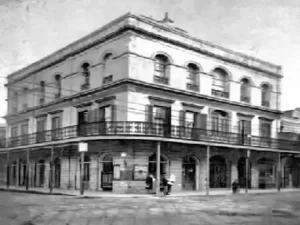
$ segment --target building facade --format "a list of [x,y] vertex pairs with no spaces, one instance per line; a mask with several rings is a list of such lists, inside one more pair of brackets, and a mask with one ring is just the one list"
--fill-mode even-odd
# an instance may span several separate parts
[[[284,140],[279,139],[281,112],[280,108],[282,71],[281,67],[189,36],[184,30],[175,27],[167,17],[161,21],[139,15],[134,15],[129,13],[118,18],[100,29],[33,64],[8,76],[8,106],[6,139],[2,141],[2,170],[6,172],[1,181],[10,186],[20,186],[50,188],[78,189],[80,185],[80,172],[82,171],[85,189],[97,191],[131,192],[144,192],[147,172],[157,175],[165,173],[177,176],[173,191],[192,190],[201,190],[208,186],[212,188],[230,188],[233,180],[239,180],[242,187],[246,187],[246,159],[249,158],[248,183],[251,188],[274,188],[280,179],[281,162],[290,163],[286,158],[292,158],[293,166],[299,170],[300,161],[291,156],[299,153],[296,141]],[[88,143],[88,149],[81,164],[78,142]],[[294,186],[299,187],[300,175],[296,173]]]

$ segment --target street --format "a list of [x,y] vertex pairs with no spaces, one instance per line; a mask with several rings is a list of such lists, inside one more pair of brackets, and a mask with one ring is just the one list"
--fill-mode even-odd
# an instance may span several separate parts
[[0,192],[1,201],[0,206],[1,220],[0,224],[6,225],[10,224],[35,225],[41,224],[52,225],[90,225],[109,224],[114,225],[121,224],[125,225],[154,224],[171,224],[180,225],[185,224],[189,225],[202,224],[287,224],[300,224],[300,193],[287,193],[246,196],[242,195],[222,197],[200,197],[178,198],[170,196],[158,199],[154,197],[150,199],[136,198],[85,198],[60,196],[40,195],[20,193]]

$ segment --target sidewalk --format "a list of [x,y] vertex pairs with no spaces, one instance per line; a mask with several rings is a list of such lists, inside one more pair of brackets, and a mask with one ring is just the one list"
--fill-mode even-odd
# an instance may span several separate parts
[[[12,192],[31,193],[39,194],[56,195],[61,195],[78,197],[101,198],[155,198],[156,196],[152,194],[126,194],[110,192],[98,191],[85,191],[83,196],[81,195],[79,190],[74,190],[54,189],[51,194],[49,188],[32,188],[31,186],[27,192],[25,186],[19,187],[12,187],[10,186],[7,190],[6,186],[0,185],[0,191],[8,191]],[[168,197],[187,197],[206,196],[206,190],[201,190],[199,191],[189,191],[175,192],[171,193]],[[208,196],[224,196],[233,195],[231,189],[211,189]],[[253,194],[267,194],[278,193],[277,189],[252,189],[248,190],[248,194],[252,195]],[[286,189],[281,189],[279,193],[282,192],[300,192],[300,188],[294,188],[288,189],[284,188]],[[241,189],[239,193],[241,195],[245,195],[245,190]]]

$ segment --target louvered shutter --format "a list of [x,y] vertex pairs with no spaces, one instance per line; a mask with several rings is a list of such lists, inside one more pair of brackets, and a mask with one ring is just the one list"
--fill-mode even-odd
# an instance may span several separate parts
[[145,110],[145,121],[146,119],[145,132],[148,133],[152,133],[153,121],[153,106],[151,105],[146,105]]
[[179,135],[180,137],[184,137],[185,135],[185,120],[186,112],[183,110],[182,109],[179,113],[179,120],[180,118],[179,124],[180,128],[179,129]]

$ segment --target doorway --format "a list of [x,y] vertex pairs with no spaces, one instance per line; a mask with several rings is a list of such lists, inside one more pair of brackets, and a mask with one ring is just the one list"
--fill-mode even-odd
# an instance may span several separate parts
[[88,116],[88,112],[89,111],[86,110],[78,112],[78,135],[81,136],[86,136],[87,134],[87,130]]
[[[238,161],[237,169],[238,171],[238,181],[241,188],[246,188],[246,159],[245,157],[241,157]],[[250,190],[251,186],[251,164],[249,161],[248,178],[248,187]]]
[[103,158],[101,162],[102,166],[101,179],[101,186],[102,190],[105,190],[112,191],[113,187],[113,174],[114,170],[113,165],[113,156],[110,154],[106,154]]
[[61,163],[59,158],[57,157],[54,161],[54,188],[60,188],[60,184],[61,172]]
[[225,159],[221,156],[218,155],[216,156],[211,157],[210,162],[210,188],[226,188],[227,186],[227,168]]
[[196,167],[197,163],[195,158],[191,156],[187,156],[183,158],[182,169],[182,184],[183,190],[196,190]]

